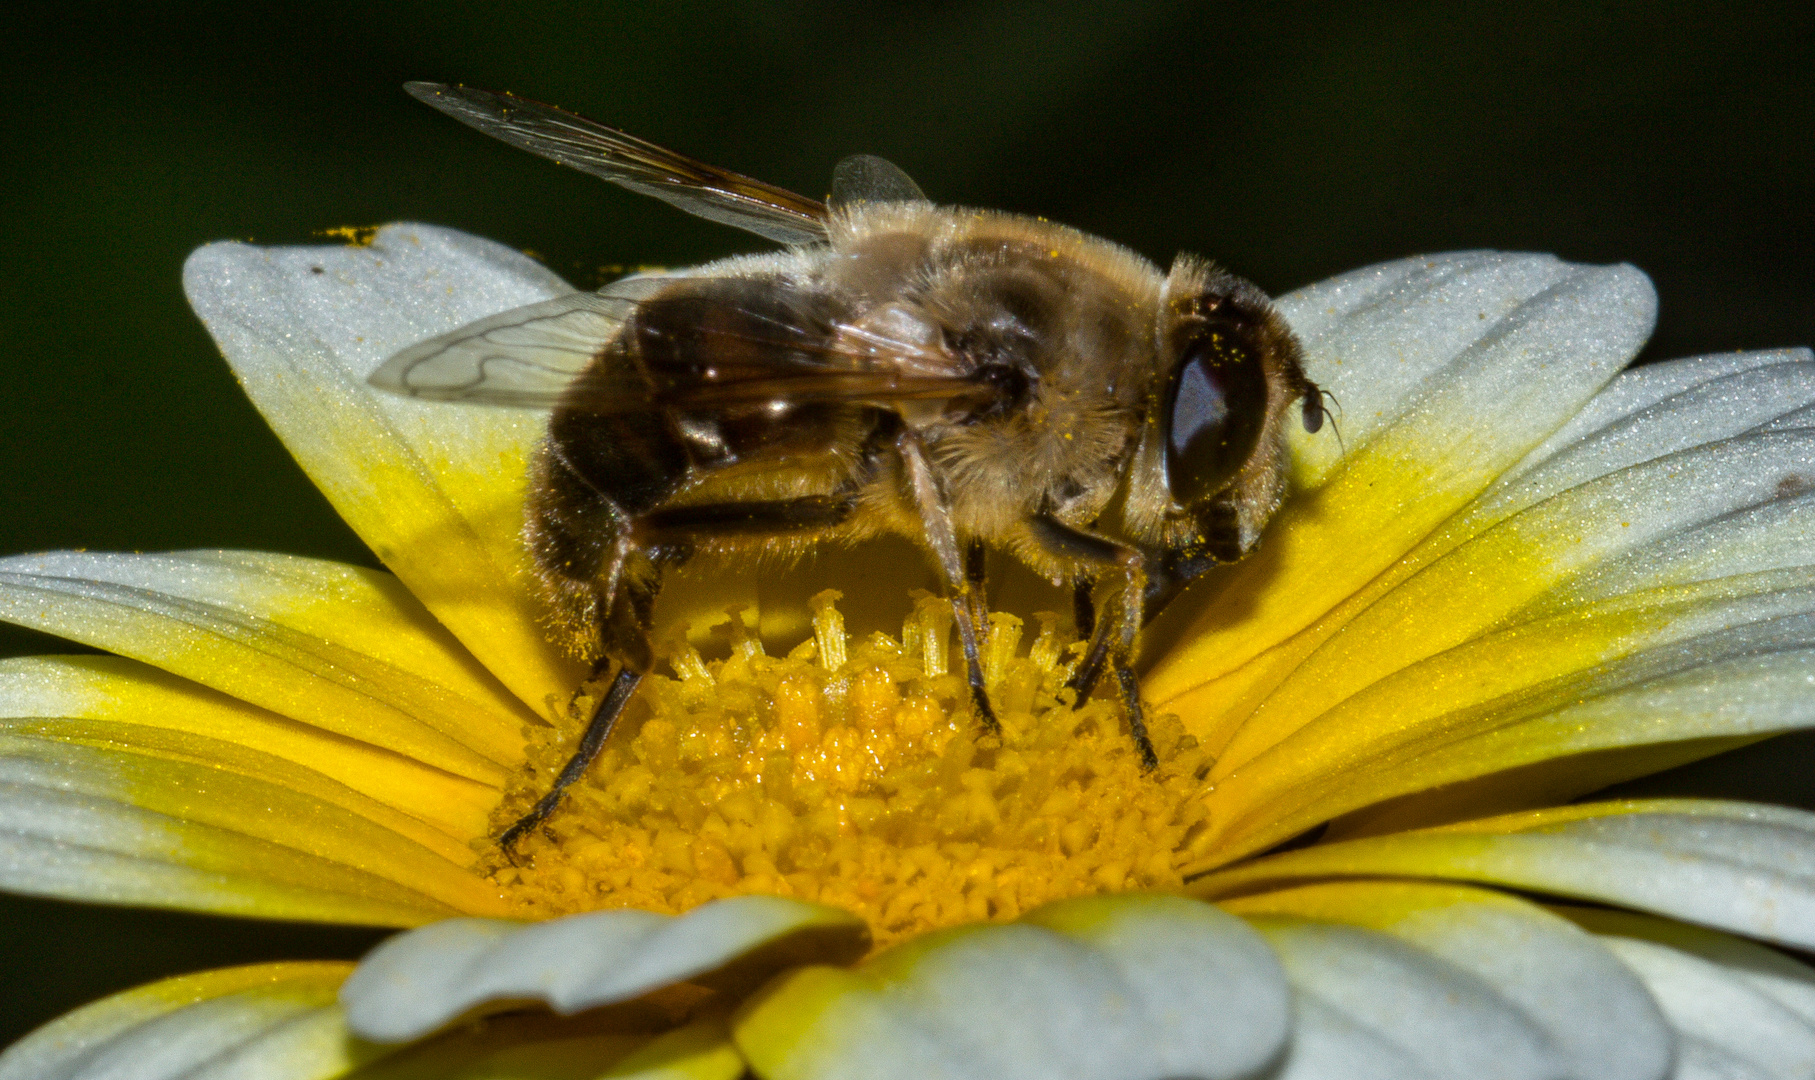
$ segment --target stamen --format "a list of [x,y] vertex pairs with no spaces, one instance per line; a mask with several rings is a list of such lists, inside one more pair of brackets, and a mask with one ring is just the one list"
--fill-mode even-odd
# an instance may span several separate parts
[[[1063,637],[1057,616],[1039,614],[1039,633],[1022,655],[1023,620],[1004,613],[991,614],[982,661],[1003,732],[986,736],[974,720],[963,675],[949,672],[950,603],[921,593],[898,639],[879,633],[852,643],[830,591],[814,598],[814,636],[783,657],[768,656],[734,616],[730,656],[709,662],[683,643],[668,658],[673,677],[652,676],[597,762],[543,829],[519,843],[515,867],[487,845],[481,866],[531,919],[614,906],[678,913],[717,897],[759,891],[836,904],[866,917],[880,946],[943,924],[1009,918],[1051,899],[1100,891],[1180,888],[1178,867],[1197,858],[1194,842],[1205,835],[1204,780],[1212,761],[1168,714],[1149,720],[1161,767],[1145,773],[1116,702],[1098,699],[1073,712],[1065,682],[1083,647]],[[532,735],[529,764],[494,815],[494,824],[514,822],[564,762],[578,732],[543,728]]]

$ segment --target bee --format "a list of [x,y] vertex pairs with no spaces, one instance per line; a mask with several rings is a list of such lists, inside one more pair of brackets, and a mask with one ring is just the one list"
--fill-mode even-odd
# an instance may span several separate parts
[[665,571],[698,555],[801,554],[816,545],[900,533],[925,550],[951,602],[976,720],[985,732],[999,731],[979,662],[987,547],[1002,548],[1057,585],[1071,585],[1084,652],[1069,682],[1081,704],[1107,672],[1114,678],[1143,765],[1156,767],[1132,663],[1142,626],[1205,570],[1249,553],[1285,493],[1289,421],[1315,433],[1325,421],[1324,396],[1303,372],[1299,342],[1261,289],[1194,256],[1180,255],[1167,272],[1126,248],[1057,223],[1001,212],[933,205],[901,170],[874,155],[839,162],[825,203],[681,155],[561,110],[516,96],[438,84],[409,83],[414,97],[504,142],[786,246],[778,252],[724,259],[680,272],[636,276],[495,315],[398,352],[370,377],[376,387],[422,399],[550,409],[548,432],[532,462],[523,538],[560,640],[611,680],[572,758],[536,806],[498,838],[505,851],[548,817],[600,750],[652,662],[651,613]]

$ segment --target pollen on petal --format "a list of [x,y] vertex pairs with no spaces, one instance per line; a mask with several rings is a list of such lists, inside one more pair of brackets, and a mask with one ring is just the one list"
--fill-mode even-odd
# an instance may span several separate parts
[[[783,656],[770,656],[731,619],[728,657],[708,662],[684,644],[670,658],[671,675],[650,677],[606,749],[545,827],[519,844],[514,865],[492,846],[483,864],[525,917],[542,918],[598,908],[629,907],[677,913],[722,896],[762,892],[837,905],[865,918],[879,947],[935,927],[985,919],[1006,920],[1056,898],[1112,891],[1180,888],[1180,872],[1208,832],[1202,796],[1212,761],[1170,713],[1147,718],[1161,767],[1144,771],[1118,702],[1102,697],[1074,710],[1065,682],[1083,649],[1051,615],[1039,614],[1033,642],[1023,646],[1024,620],[994,612],[981,658],[1002,734],[985,734],[972,714],[960,654],[950,648],[951,614],[946,602],[921,593],[901,635],[849,640],[831,594],[815,598],[814,635]],[[494,836],[526,811],[570,755],[589,707],[583,701],[564,728],[532,731],[528,762],[493,817]]]

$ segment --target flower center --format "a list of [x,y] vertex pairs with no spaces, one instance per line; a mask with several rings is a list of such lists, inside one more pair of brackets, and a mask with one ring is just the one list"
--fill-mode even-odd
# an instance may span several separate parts
[[[960,659],[952,662],[949,604],[921,593],[899,639],[880,633],[852,644],[829,591],[815,598],[814,636],[784,657],[769,657],[734,617],[731,656],[709,663],[685,645],[670,660],[675,677],[651,676],[609,745],[545,826],[519,844],[515,867],[490,846],[484,867],[529,919],[618,906],[677,913],[714,898],[743,893],[776,894],[840,906],[867,919],[879,947],[941,925],[1011,917],[1054,898],[1106,891],[1176,888],[1206,829],[1203,778],[1212,762],[1170,713],[1148,718],[1161,767],[1144,772],[1118,703],[1098,699],[1074,711],[1064,683],[1083,646],[1061,635],[1056,617],[1042,613],[1037,637],[1022,654],[1023,620],[993,613],[981,660],[1002,732],[985,735],[973,717]],[[533,735],[529,762],[492,818],[495,833],[525,813],[570,755],[581,721],[579,716]]]

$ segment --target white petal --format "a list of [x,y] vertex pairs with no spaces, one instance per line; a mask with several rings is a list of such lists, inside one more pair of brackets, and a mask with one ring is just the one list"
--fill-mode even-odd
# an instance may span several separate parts
[[1756,1068],[1762,1075],[1790,1080],[1815,1075],[1815,1025],[1721,966],[1654,942],[1611,936],[1605,940],[1609,948],[1643,979],[1671,1022],[1683,1035],[1729,1058]]
[[1774,1074],[1756,1066],[1750,1061],[1736,1056],[1707,1042],[1685,1034],[1678,1034],[1678,1058],[1670,1080],[1775,1080]]
[[1219,1078],[1249,1075],[1276,1056],[1287,1033],[1288,995],[1276,959],[1245,924],[1215,909],[1176,897],[1124,896],[1063,901],[1034,911],[1017,924],[964,926],[917,939],[871,959],[853,971],[819,967],[798,970],[771,984],[733,1020],[734,1038],[754,1069],[767,1080],[1001,1078],[1136,1080],[1181,1077]]
[[[1594,936],[1533,905],[1497,893],[1429,884],[1370,882],[1313,885],[1241,897],[1228,903],[1232,910],[1251,917],[1280,953],[1294,985],[1441,1076],[1552,1076],[1595,1080],[1659,1080],[1670,1066],[1671,1032],[1644,987]],[[1458,1033],[1479,1027],[1475,1037]]]
[[633,910],[600,911],[532,925],[496,920],[454,919],[388,940],[365,959],[341,992],[352,1027],[363,1037],[388,1043],[416,1039],[485,1004],[537,1000],[564,1014],[634,998],[655,989],[719,972],[725,980],[748,981],[794,963],[818,959],[849,960],[868,946],[867,927],[844,911],[774,897],[746,896],[708,903],[678,918]]
[[[1472,429],[1468,442],[1450,444],[1461,460],[1507,443],[1523,442],[1519,457],[1547,436],[1570,414],[1557,408],[1582,401],[1612,375],[1646,337],[1655,318],[1655,297],[1642,275],[1629,267],[1587,267],[1565,263],[1550,256],[1479,252],[1405,260],[1348,274],[1280,299],[1281,311],[1303,338],[1307,374],[1335,396],[1342,439],[1295,439],[1295,452],[1314,476],[1393,425],[1418,428],[1429,442],[1452,424]],[[1493,433],[1485,439],[1480,417],[1492,416]]]
[[1293,998],[1292,1034],[1284,1061],[1268,1080],[1434,1080],[1438,1076],[1424,1067],[1419,1060],[1364,1023],[1350,1017],[1302,989]]
[[1507,474],[1509,481],[1558,452],[1655,405],[1709,383],[1761,367],[1773,365],[1806,363],[1815,358],[1808,348],[1703,355],[1648,364],[1622,372],[1569,421]]
[[1709,961],[1778,1003],[1811,1024],[1815,1024],[1815,969],[1775,949],[1723,933],[1650,916],[1601,908],[1558,906],[1552,909],[1598,935],[1647,940]]
[[527,457],[544,430],[546,419],[536,412],[438,405],[382,394],[364,380],[386,357],[406,346],[497,312],[571,291],[565,283],[522,255],[476,237],[424,225],[392,225],[379,230],[368,246],[261,249],[238,243],[213,244],[194,253],[183,270],[187,295],[256,405],[348,523],[458,638],[525,701],[539,708],[546,695],[570,693],[579,673],[547,647],[521,576],[523,559],[518,535]]
[[1482,979],[1535,1022],[1562,1062],[1565,1074],[1585,1080],[1644,1080],[1661,1076],[1669,1063],[1671,1038],[1657,1007],[1645,991],[1591,936],[1524,905],[1469,903],[1432,907],[1404,917],[1390,926],[1392,934]]
[[0,1080],[308,1080],[339,1075],[378,1055],[372,1048],[361,1048],[350,1041],[333,995],[348,967],[343,964],[274,964],[184,976],[111,997],[51,1022],[0,1054]]
[[1483,981],[1390,937],[1354,927],[1311,922],[1261,920],[1258,927],[1278,953],[1294,990],[1415,1062],[1429,1076],[1446,1080],[1509,1080],[1558,1076],[1558,1064],[1539,1029]]
[[1313,379],[1337,398],[1344,445],[1361,445],[1373,432],[1401,415],[1420,384],[1485,335],[1521,305],[1569,276],[1576,269],[1551,256],[1479,251],[1403,259],[1346,273],[1280,297],[1277,305],[1301,339]]

